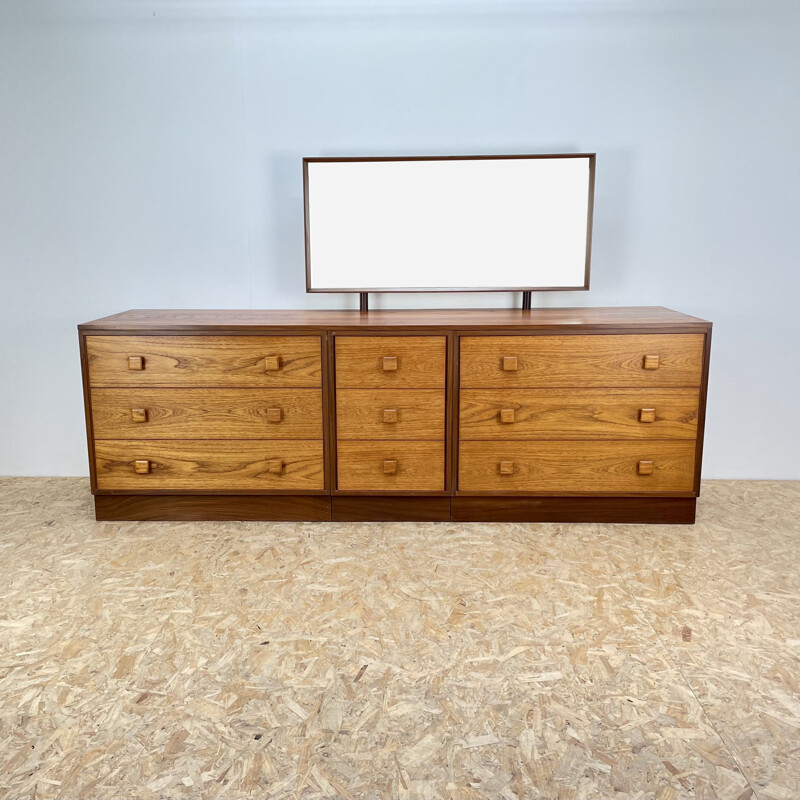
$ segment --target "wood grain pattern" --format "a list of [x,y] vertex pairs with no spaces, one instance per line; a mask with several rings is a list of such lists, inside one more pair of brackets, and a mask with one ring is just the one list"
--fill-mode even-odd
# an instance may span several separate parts
[[[510,387],[580,387],[701,386],[704,336],[697,334],[513,336],[461,336],[460,385],[466,388]],[[660,367],[656,370],[644,370],[644,355],[654,352],[660,353]],[[503,358],[516,355],[519,369],[510,372],[503,369]]]
[[[337,393],[337,404],[336,419],[338,440],[371,440],[390,439],[397,440],[443,440],[445,431],[445,390],[373,389],[339,389]],[[388,421],[384,421],[385,411],[392,411],[387,417]]]
[[[199,336],[88,336],[86,343],[91,386],[149,386],[264,387],[273,386],[296,387],[319,387],[321,383],[321,341],[319,336]],[[145,368],[141,371],[130,371],[127,366],[130,354],[143,357]],[[280,368],[274,371],[266,371],[266,358],[280,355]]]
[[642,328],[682,327],[706,330],[711,327],[708,321],[659,306],[649,307],[574,307],[525,310],[513,308],[481,309],[426,309],[374,310],[367,313],[338,310],[226,310],[144,309],[130,310],[82,324],[79,329],[86,331],[136,331],[159,330],[200,332],[217,329],[248,332],[286,327],[310,329],[327,329],[432,328],[439,327],[463,330],[473,328],[538,330],[562,325],[574,329],[617,326]]
[[128,520],[225,521],[229,520],[278,521],[331,521],[331,500],[329,496],[311,495],[281,496],[269,495],[124,495],[99,495],[95,497],[96,520]]
[[[383,492],[412,491],[444,491],[444,443],[411,441],[374,442],[339,441],[337,449],[338,489],[346,491],[370,491]],[[384,460],[396,461],[396,470],[391,474],[385,474],[384,469]]]
[[373,521],[450,521],[450,497],[411,496],[368,496],[336,495],[331,498],[332,502],[331,515],[333,521],[344,522]]
[[[699,400],[699,389],[463,389],[460,393],[460,440],[594,439],[694,439],[696,435]],[[647,414],[641,419],[644,407],[655,408],[651,423]],[[510,410],[509,422],[502,422],[503,410]]]
[[[269,490],[290,493],[294,491],[321,491],[323,487],[323,450],[321,441],[235,441],[98,440],[95,447],[97,482],[99,490],[141,491],[190,490]],[[148,474],[135,474],[134,461],[147,459],[151,466]],[[283,467],[280,473],[270,471],[275,460],[282,460]]]
[[546,522],[561,523],[596,522],[638,524],[693,524],[695,520],[696,499],[691,497],[528,497],[516,495],[507,497],[463,496],[451,498],[451,518],[457,522]]
[[[336,388],[441,388],[445,386],[446,336],[337,336],[335,342]],[[384,360],[388,357],[396,360],[396,369],[384,370]]]
[[[575,441],[553,442],[503,442],[471,441],[460,443],[458,491],[509,492],[533,492],[544,493],[563,492],[612,493],[691,492],[693,486],[694,442],[673,440],[634,442],[579,442]],[[643,460],[652,460],[653,470],[651,475],[638,475],[638,463]],[[501,475],[499,465],[503,460],[513,460],[513,469],[510,475]]]
[[[134,388],[94,388],[91,392],[95,437],[99,439],[322,439],[322,401],[320,389],[290,389],[276,388],[262,389]],[[146,412],[146,420],[139,422],[130,411],[137,408]]]

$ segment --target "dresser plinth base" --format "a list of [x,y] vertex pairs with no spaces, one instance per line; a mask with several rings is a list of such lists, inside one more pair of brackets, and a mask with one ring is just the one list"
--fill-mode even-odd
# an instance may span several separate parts
[[375,521],[428,521],[432,522],[451,521],[451,497],[401,496],[355,496],[337,495],[332,498],[332,520],[342,522]]
[[696,497],[547,497],[495,496],[459,496],[452,498],[452,520],[459,522],[516,522],[599,523],[693,524],[695,520]]
[[329,496],[317,495],[278,496],[262,495],[166,495],[102,495],[94,496],[96,519],[102,521],[120,521],[124,520],[143,521],[331,521],[331,505]]
[[516,522],[666,524],[693,524],[695,520],[696,497],[562,497],[472,496],[443,497],[374,495],[295,496],[253,495],[165,495],[99,495],[95,497],[96,519],[100,521],[265,521],[353,522],[392,521]]

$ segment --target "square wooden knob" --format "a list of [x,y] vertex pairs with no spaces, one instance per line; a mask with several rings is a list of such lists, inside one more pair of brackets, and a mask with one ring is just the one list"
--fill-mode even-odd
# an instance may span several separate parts
[[397,357],[393,356],[387,356],[382,358],[382,369],[385,371],[396,371],[398,368],[398,361]]
[[643,423],[651,423],[655,422],[655,415],[656,413],[655,408],[641,408],[639,414],[639,421]]
[[387,475],[391,475],[396,474],[397,470],[397,461],[394,459],[385,459],[383,462],[383,474]]
[[660,355],[645,355],[643,362],[643,368],[647,370],[655,370],[659,368],[660,364]]
[[276,371],[280,370],[282,365],[282,361],[281,356],[277,355],[272,356],[266,356],[265,361],[265,371]]
[[284,463],[282,459],[278,458],[279,459],[272,459],[268,461],[268,472],[271,474],[282,474],[284,467]]
[[282,409],[279,407],[271,407],[267,408],[266,417],[268,422],[273,423],[280,423],[282,420]]
[[517,356],[503,356],[502,369],[505,371],[518,371],[518,360]]
[[507,424],[515,422],[515,409],[502,409],[500,412],[500,421]]
[[147,410],[142,408],[132,408],[131,413],[132,423],[147,423]]
[[651,460],[640,460],[638,463],[637,470],[639,475],[652,475],[654,468],[654,462]]
[[149,474],[151,466],[149,460],[134,460],[134,469],[137,474]]
[[128,356],[128,369],[134,371],[140,371],[144,369],[144,357],[140,356]]
[[398,420],[398,414],[397,409],[388,408],[383,410],[383,422],[387,424],[396,424]]
[[499,473],[502,475],[509,475],[513,474],[513,461],[509,461],[501,460],[499,463]]

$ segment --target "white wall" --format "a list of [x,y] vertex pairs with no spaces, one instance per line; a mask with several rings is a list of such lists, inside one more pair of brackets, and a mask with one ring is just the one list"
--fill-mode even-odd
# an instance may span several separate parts
[[[133,307],[355,307],[356,298],[304,294],[300,157],[307,155],[594,151],[598,153],[592,291],[534,297],[537,305],[665,305],[715,321],[704,474],[708,478],[800,478],[798,392],[800,265],[800,43],[798,3],[754,2],[498,2],[469,0],[296,2],[185,0],[162,2],[6,2],[0,11],[0,475],[82,475],[87,473],[76,323]],[[373,297],[375,307],[509,304],[509,295]]]

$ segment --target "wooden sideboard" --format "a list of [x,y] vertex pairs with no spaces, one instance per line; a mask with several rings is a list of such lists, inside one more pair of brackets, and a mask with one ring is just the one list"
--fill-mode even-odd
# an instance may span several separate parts
[[289,311],[134,310],[79,325],[91,480],[97,519],[270,520],[594,521],[693,523],[700,481],[711,322],[659,307],[515,310]]

